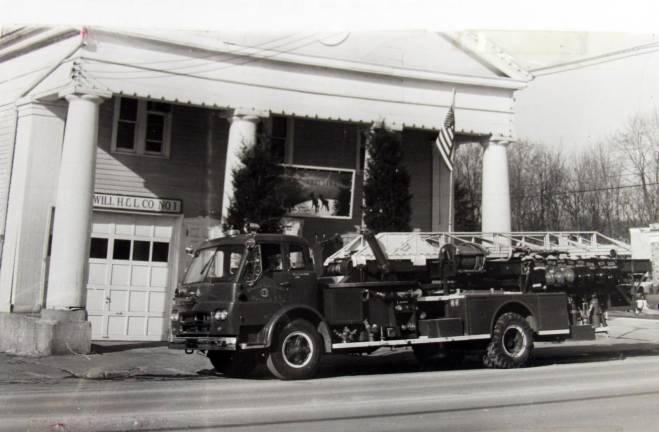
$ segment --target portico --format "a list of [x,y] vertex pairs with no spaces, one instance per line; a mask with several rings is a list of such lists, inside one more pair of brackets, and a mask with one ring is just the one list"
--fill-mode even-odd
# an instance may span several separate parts
[[[410,173],[413,198],[412,228],[427,231],[449,230],[451,185],[449,174],[433,144],[455,90],[456,135],[486,141],[483,162],[483,231],[510,231],[506,145],[512,138],[513,92],[525,86],[528,77],[514,68],[472,50],[469,44],[450,35],[416,31],[399,40],[387,34],[349,36],[339,47],[319,44],[295,53],[245,49],[244,58],[235,54],[235,43],[183,32],[142,31],[125,34],[92,28],[82,36],[75,32],[35,35],[34,47],[2,64],[10,77],[27,68],[44,69],[39,58],[45,51],[58,67],[22,86],[31,89],[25,97],[0,99],[0,164],[3,149],[11,147],[14,156],[0,168],[11,173],[11,184],[0,183],[0,235],[4,236],[0,273],[0,319],[9,334],[33,334],[29,347],[17,349],[18,338],[0,338],[0,350],[47,353],[69,351],[88,352],[93,324],[95,337],[122,340],[160,340],[168,336],[167,312],[171,295],[188,261],[184,249],[219,233],[233,195],[232,178],[242,149],[255,143],[261,131],[278,143],[282,163],[309,176],[320,175],[347,180],[349,206],[345,214],[297,214],[304,237],[356,233],[360,227],[365,134],[372,123],[381,121],[401,133],[405,150],[404,164]],[[379,51],[383,40],[406,55],[406,64],[395,63],[387,50]],[[431,45],[437,57],[418,50]],[[8,86],[0,83],[0,95],[9,95]],[[74,60],[68,56],[74,46],[80,46]],[[202,73],[180,73],[183,66]],[[0,60],[4,51],[0,38]]]

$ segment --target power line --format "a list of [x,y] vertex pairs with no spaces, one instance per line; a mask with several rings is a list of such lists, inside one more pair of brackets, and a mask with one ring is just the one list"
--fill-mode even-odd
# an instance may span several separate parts
[[[52,65],[48,65],[40,68],[31,70],[18,75],[13,76],[7,79],[0,81],[0,85],[23,77],[36,73],[46,70],[52,67]],[[66,61],[70,61],[72,60],[68,60]]]
[[[131,64],[144,65],[150,65],[164,63],[165,65],[170,64],[192,61],[196,60],[213,59],[216,57],[227,55],[236,55],[240,52],[237,50],[228,53],[224,52],[214,52],[213,54],[191,58],[187,58],[171,60],[162,60],[139,62],[134,62]],[[252,49],[260,50],[258,49],[266,50],[271,48],[264,48],[268,45],[297,35],[299,33],[293,33],[287,35],[278,37],[255,45],[245,45],[233,44],[225,42],[226,44],[240,46],[242,50],[246,51]]]
[[511,194],[511,198],[532,198],[549,197],[563,195],[579,194],[581,193],[596,192],[625,189],[641,187],[648,186],[652,186],[659,185],[659,182],[652,182],[644,184],[626,185],[620,186],[586,189],[566,191],[550,192],[545,194],[529,195],[520,194],[512,195]]
[[[219,67],[215,66],[206,69],[196,70],[185,70],[197,67],[202,67],[202,65],[190,65],[179,67],[166,68],[164,67],[149,67],[143,66],[138,63],[123,64],[136,69],[141,69],[147,71],[157,72],[161,74],[171,74],[186,73],[192,77],[199,77],[194,74],[213,72],[237,66],[241,66],[256,61],[269,59],[307,46],[317,41],[314,39],[309,42],[307,40],[316,36],[314,33],[279,45],[250,52],[247,50],[225,53],[224,57],[213,59],[216,61],[230,61],[237,58],[248,57],[244,61]],[[143,75],[128,76],[123,74],[131,74],[140,73],[137,71],[117,71],[87,70],[92,73],[99,74],[95,77],[102,79],[113,79],[117,78],[126,79],[142,79],[157,78],[162,75]],[[270,55],[259,55],[263,52],[270,52],[274,50],[278,50]],[[289,45],[305,41],[302,45],[291,46]],[[120,77],[110,75],[123,75]]]
[[[659,42],[639,46],[600,55],[538,68],[532,69],[529,72],[536,76],[544,76],[571,71],[587,67],[595,66],[600,64],[622,60],[626,58],[653,53],[659,49]],[[573,67],[564,68],[571,65]]]

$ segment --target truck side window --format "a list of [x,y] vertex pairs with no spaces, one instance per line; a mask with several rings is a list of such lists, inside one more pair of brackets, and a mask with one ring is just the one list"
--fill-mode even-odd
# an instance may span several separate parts
[[295,244],[289,244],[289,256],[290,270],[310,269],[311,264],[308,258],[305,259],[304,249],[301,245]]
[[271,244],[265,243],[261,245],[261,250],[263,266],[264,273],[270,273],[284,270],[283,269],[283,263],[280,244]]

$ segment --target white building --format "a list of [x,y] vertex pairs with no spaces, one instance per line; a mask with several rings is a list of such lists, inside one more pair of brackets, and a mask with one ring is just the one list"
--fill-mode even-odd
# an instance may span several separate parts
[[240,146],[254,142],[261,127],[279,142],[282,162],[298,168],[351,175],[350,212],[338,216],[296,215],[303,223],[303,236],[353,232],[359,227],[363,157],[363,133],[372,122],[384,120],[389,127],[402,131],[406,165],[411,175],[412,227],[427,231],[448,230],[449,175],[433,142],[455,93],[456,141],[484,144],[483,231],[510,231],[506,144],[513,139],[514,91],[524,87],[530,78],[511,58],[484,39],[468,33],[453,35],[422,31],[332,34],[322,38],[310,33],[256,34],[57,28],[17,28],[3,34],[0,40],[0,301],[1,332],[14,334],[16,324],[30,334],[46,321],[54,327],[51,345],[35,336],[30,347],[1,349],[48,352],[60,350],[57,325],[68,325],[67,334],[80,334],[80,343],[69,341],[69,347],[85,350],[90,321],[92,339],[163,340],[168,334],[167,312],[172,291],[183,270],[186,258],[184,248],[215,234],[231,194],[230,177]]
[[632,258],[636,259],[651,260],[653,272],[652,277],[652,285],[659,288],[659,222],[646,227],[640,228],[630,228],[630,234],[632,254]]

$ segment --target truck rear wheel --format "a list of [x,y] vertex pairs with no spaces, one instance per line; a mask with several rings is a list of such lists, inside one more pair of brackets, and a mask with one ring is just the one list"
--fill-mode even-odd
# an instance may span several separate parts
[[281,329],[276,336],[267,359],[266,364],[270,372],[276,377],[283,380],[294,380],[311,378],[317,372],[321,354],[322,345],[320,336],[312,324],[304,320],[294,320]]
[[491,340],[487,348],[483,358],[483,362],[486,367],[495,368],[514,368],[523,367],[527,362],[532,354],[533,346],[533,332],[528,322],[520,315],[516,313],[511,312],[503,314],[499,317],[495,324]]
[[244,377],[250,374],[256,366],[257,360],[256,356],[252,352],[229,351],[223,351],[211,350],[213,351],[208,351],[207,356],[211,362],[216,371],[230,377]]

